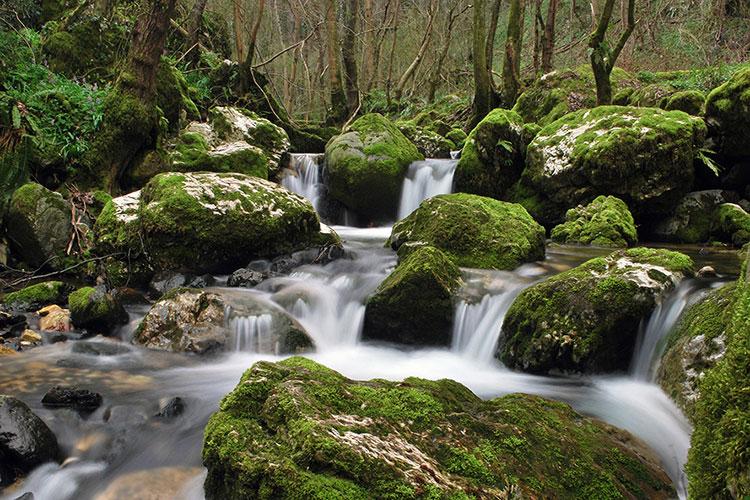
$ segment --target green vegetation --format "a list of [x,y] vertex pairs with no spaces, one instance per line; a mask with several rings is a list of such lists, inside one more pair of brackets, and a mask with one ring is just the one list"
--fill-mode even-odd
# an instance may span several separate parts
[[578,206],[567,211],[564,223],[553,228],[551,235],[552,240],[563,243],[589,245],[608,247],[625,247],[635,245],[637,241],[637,234],[633,218],[626,204],[618,198],[611,196],[599,196],[586,206]]
[[110,294],[106,292],[101,288],[83,287],[71,293],[68,297],[68,308],[71,314],[71,320],[76,327],[89,329],[95,331],[107,333],[118,324],[126,323],[128,316],[122,305]]
[[62,304],[65,299],[65,286],[63,282],[57,281],[48,281],[29,286],[17,291],[6,294],[3,300],[3,304],[10,309],[27,310],[33,310],[41,308],[51,304]]

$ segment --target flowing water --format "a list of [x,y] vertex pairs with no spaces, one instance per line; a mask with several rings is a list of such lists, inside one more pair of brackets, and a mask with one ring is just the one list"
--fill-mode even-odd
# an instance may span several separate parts
[[282,185],[291,191],[301,195],[308,199],[316,210],[319,211],[323,190],[322,171],[324,155],[320,154],[290,154],[290,172],[282,178]]
[[458,160],[454,159],[426,159],[428,160],[414,162],[410,165],[402,187],[398,216],[399,220],[404,218],[416,209],[422,201],[436,195],[451,193],[454,175]]
[[[512,272],[464,270],[464,286],[457,301],[452,347],[406,350],[395,345],[369,344],[360,339],[366,299],[396,264],[396,255],[383,245],[391,230],[387,227],[370,229],[336,226],[350,256],[324,265],[308,265],[295,269],[291,274],[267,280],[254,289],[232,289],[233,301],[257,303],[259,298],[290,313],[309,333],[318,348],[310,357],[354,379],[422,377],[431,379],[450,378],[463,383],[484,399],[515,392],[527,392],[567,402],[579,411],[630,431],[652,447],[683,497],[685,493],[684,467],[692,428],[672,402],[646,375],[657,355],[657,347],[687,303],[701,290],[690,282],[680,286],[651,317],[634,360],[634,372],[629,375],[578,377],[542,377],[510,371],[494,358],[503,318],[515,296],[533,283],[585,261],[602,250],[551,246],[544,262],[525,265]],[[218,401],[236,385],[243,371],[260,359],[279,360],[263,345],[273,321],[262,315],[238,316],[229,320],[234,336],[233,351],[217,357],[203,358],[144,350],[127,342],[145,309],[130,309],[132,322],[120,331],[122,349],[113,355],[96,355],[89,349],[77,349],[74,342],[43,346],[14,357],[4,358],[0,366],[0,388],[24,400],[55,431],[66,459],[63,464],[44,464],[18,485],[3,493],[9,500],[31,490],[37,500],[130,498],[114,489],[149,484],[152,490],[170,491],[176,498],[201,499],[204,473],[201,464],[202,433],[208,418],[218,407]],[[49,410],[40,405],[43,394],[54,384],[77,385],[103,393],[104,406],[85,418],[69,410]],[[179,396],[185,403],[185,412],[171,421],[154,417],[162,400]],[[117,340],[100,338],[86,342],[111,343]]]

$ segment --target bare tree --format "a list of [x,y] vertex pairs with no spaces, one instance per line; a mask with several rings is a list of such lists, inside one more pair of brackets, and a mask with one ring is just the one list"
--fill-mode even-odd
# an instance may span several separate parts
[[487,69],[486,52],[486,29],[484,20],[485,16],[485,5],[484,0],[475,0],[473,4],[472,50],[473,58],[474,86],[474,96],[472,108],[472,117],[470,121],[469,126],[473,128],[482,118],[488,114],[491,108],[491,83]]
[[189,51],[187,59],[194,64],[198,62],[200,57],[199,40],[200,32],[202,25],[203,14],[208,0],[196,0],[194,3],[190,13],[189,20],[187,43],[187,50]]
[[555,49],[555,32],[556,18],[559,0],[549,0],[546,20],[543,29],[543,34],[541,42],[541,50],[542,54],[541,59],[541,67],[543,72],[547,73],[553,70],[553,60]]
[[345,95],[346,93],[347,113],[349,116],[355,111],[359,104],[359,86],[357,65],[356,58],[356,47],[357,25],[359,14],[359,0],[350,0],[344,3],[344,34],[341,47],[343,68]]
[[329,81],[330,104],[327,121],[330,123],[341,123],[346,119],[347,113],[347,104],[341,80],[339,58],[339,45],[337,21],[337,0],[326,0],[326,24],[327,42],[326,44]]
[[428,20],[419,49],[414,59],[402,75],[397,84],[395,91],[396,100],[400,100],[406,85],[415,74],[423,59],[431,41],[433,33],[434,20],[439,4],[438,0],[431,0],[430,6],[428,12]]
[[455,23],[460,17],[471,5],[459,9],[464,1],[460,0],[452,4],[447,14],[445,35],[441,49],[430,79],[428,93],[428,102],[433,103],[442,72],[443,66],[449,52],[452,39],[452,35]]
[[520,78],[520,60],[522,44],[525,0],[510,0],[510,5],[508,17],[508,22],[503,70],[503,90],[502,97],[503,105],[508,108],[512,107],[516,100],[521,87]]
[[596,28],[589,38],[590,58],[596,84],[598,105],[606,105],[612,103],[612,90],[610,78],[611,73],[620,54],[635,28],[635,0],[628,0],[626,24],[616,45],[611,49],[606,40],[606,35],[612,15],[615,0],[605,0],[604,7],[601,12]]
[[393,18],[392,28],[392,38],[389,56],[386,83],[386,94],[387,104],[390,108],[391,100],[391,93],[393,74],[394,59],[398,33],[399,21],[400,17],[399,15],[401,2],[400,0],[396,0]]

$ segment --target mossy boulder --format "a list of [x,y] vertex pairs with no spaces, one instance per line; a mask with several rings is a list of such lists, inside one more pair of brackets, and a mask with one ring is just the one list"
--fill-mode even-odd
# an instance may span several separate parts
[[750,241],[750,215],[743,208],[736,204],[730,203],[725,203],[718,206],[715,210],[713,216],[713,234],[721,241],[727,241],[738,247],[741,247]]
[[[588,64],[573,69],[559,70],[543,75],[521,94],[515,104],[513,111],[519,114],[525,122],[532,122],[545,126],[571,112],[586,108],[592,108],[596,106],[596,87],[592,69]],[[621,89],[632,86],[636,81],[633,77],[620,68],[614,68],[611,77],[614,95]]]
[[682,243],[708,243],[714,233],[715,221],[714,213],[719,206],[730,201],[740,201],[735,193],[719,190],[706,190],[689,193],[678,202],[672,214],[650,225],[650,235],[659,241]]
[[508,190],[519,178],[523,170],[526,145],[524,138],[523,118],[515,112],[498,108],[490,112],[470,133],[464,144],[454,177],[455,191],[464,192],[502,199]]
[[326,181],[332,198],[342,203],[348,208],[370,220],[392,220],[398,207],[402,183],[409,165],[413,162],[424,159],[417,149],[391,121],[379,114],[374,113],[365,115],[358,119],[342,134],[332,139],[326,146],[326,164],[327,172]]
[[197,107],[190,97],[189,92],[188,84],[183,73],[172,64],[169,60],[162,58],[156,76],[157,99],[156,103],[162,111],[164,116],[169,121],[169,128],[174,131],[179,130],[181,121],[185,119],[200,119],[200,113]]
[[706,96],[703,92],[696,90],[687,90],[676,92],[669,97],[664,107],[664,109],[669,111],[676,110],[684,112],[694,116],[700,116],[703,112],[704,104],[706,100]]
[[14,292],[6,294],[3,300],[4,307],[13,310],[36,310],[51,304],[60,304],[64,303],[66,295],[66,291],[64,283],[60,281],[47,281],[29,286]]
[[456,150],[456,145],[449,139],[430,129],[415,125],[410,121],[405,122],[397,122],[398,129],[415,145],[420,154],[427,158],[450,158],[451,151]]
[[657,371],[656,379],[663,389],[692,420],[695,404],[700,396],[699,385],[706,372],[712,368],[724,355],[727,340],[726,333],[731,317],[727,312],[732,310],[736,285],[730,284],[710,291],[698,302],[690,306],[682,315],[677,325],[670,334]]
[[[677,111],[668,112],[658,109],[603,106],[590,110],[582,110],[567,115],[542,129],[528,147],[526,168],[522,177],[522,183],[542,199],[542,204],[551,205],[542,214],[556,214],[559,219],[571,205],[588,202],[600,194],[614,195],[626,202],[636,218],[670,213],[680,198],[687,193],[693,182],[693,161],[705,138],[706,127],[702,119]],[[545,224],[558,221],[545,219]]]
[[693,432],[691,438],[691,446],[686,467],[689,481],[689,493],[692,498],[741,498],[750,495],[750,458],[747,453],[750,446],[750,283],[747,269],[749,256],[745,252],[742,273],[737,283],[732,307],[723,313],[728,319],[724,355],[713,368],[707,370],[697,386],[700,394],[693,412]]
[[13,252],[27,264],[34,267],[47,266],[54,269],[60,269],[64,264],[67,254],[67,246],[72,233],[71,214],[71,205],[59,193],[51,191],[38,184],[29,183],[20,187],[12,195],[7,218],[7,234]]
[[[150,349],[205,354],[238,347],[266,354],[287,354],[307,351],[313,347],[313,342],[301,326],[279,307],[261,301],[253,296],[234,294],[226,292],[186,288],[178,288],[170,291],[153,305],[138,327],[133,341]],[[242,332],[241,323],[244,318],[247,322],[263,318],[267,327],[254,339],[237,338]]]
[[230,272],[255,259],[279,256],[315,245],[321,238],[320,220],[308,200],[264,179],[233,173],[165,173],[155,177],[144,187],[140,198],[139,219],[141,234],[153,263],[157,269],[190,271],[194,273],[215,272]]
[[525,262],[543,259],[545,254],[545,229],[535,222],[522,206],[475,195],[457,193],[448,195],[440,195],[422,202],[417,210],[393,226],[392,232],[386,244],[398,252],[400,257],[404,257],[419,247],[432,246],[444,251],[453,262],[462,267],[489,269],[513,269]]
[[683,278],[692,273],[692,260],[681,253],[661,249],[635,248],[591,260],[573,269],[566,271],[524,290],[516,299],[509,310],[502,325],[502,341],[496,354],[508,367],[535,373],[546,373],[550,371],[573,372],[609,372],[628,369],[634,348],[641,319],[648,316],[657,304]]
[[735,157],[750,156],[750,67],[736,73],[725,83],[709,93],[705,106],[705,116],[716,144],[717,151],[728,157]]
[[453,297],[462,284],[460,269],[456,265],[445,253],[431,246],[424,246],[415,250],[400,262],[396,268],[381,284],[372,296],[367,299],[363,333],[363,338],[408,344],[450,346],[454,306]]
[[128,315],[120,302],[103,287],[83,287],[71,293],[68,298],[68,307],[73,325],[78,328],[83,328],[100,333],[110,333],[114,327],[128,322]]
[[204,434],[203,461],[208,470],[204,486],[208,500],[270,497],[283,499],[458,498],[575,498],[628,497],[667,498],[675,494],[667,478],[645,447],[627,433],[574,412],[568,405],[528,395],[514,394],[484,402],[465,387],[451,380],[430,381],[413,377],[397,383],[383,380],[353,381],[308,359],[293,357],[278,363],[258,362],[243,375],[238,386],[220,402],[220,410],[211,417]]
[[240,108],[218,106],[209,110],[209,122],[215,134],[221,141],[230,143],[243,141],[262,150],[268,159],[270,169],[274,174],[279,170],[282,155],[290,150],[290,138],[284,129],[268,120],[250,111]]
[[671,84],[663,82],[655,82],[635,89],[628,94],[627,104],[631,106],[657,108],[665,108],[670,98],[677,91]]
[[177,172],[197,172],[201,171],[220,172],[234,172],[267,179],[269,175],[270,162],[263,149],[250,144],[243,140],[232,142],[223,142],[217,139],[211,134],[206,134],[196,131],[197,124],[191,124],[177,139],[170,153],[170,170]]
[[621,200],[613,196],[599,196],[586,206],[580,205],[567,211],[564,223],[553,228],[551,235],[552,240],[562,243],[589,245],[608,247],[626,247],[635,245],[637,241],[637,233],[634,220],[626,204]]

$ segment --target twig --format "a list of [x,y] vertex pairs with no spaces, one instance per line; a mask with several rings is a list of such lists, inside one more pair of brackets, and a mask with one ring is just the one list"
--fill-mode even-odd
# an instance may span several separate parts
[[316,31],[318,27],[322,24],[322,21],[317,24],[305,38],[299,41],[294,44],[287,47],[278,52],[265,61],[252,66],[252,69],[256,69],[264,66],[270,63],[285,53],[295,49],[300,46],[305,44],[312,36]]
[[23,278],[19,278],[5,285],[8,288],[14,288],[20,285],[32,281],[52,277],[66,273],[88,263],[103,260],[114,256],[125,255],[121,252],[118,252],[103,256],[87,259],[61,270],[48,273],[41,275],[34,275]]

